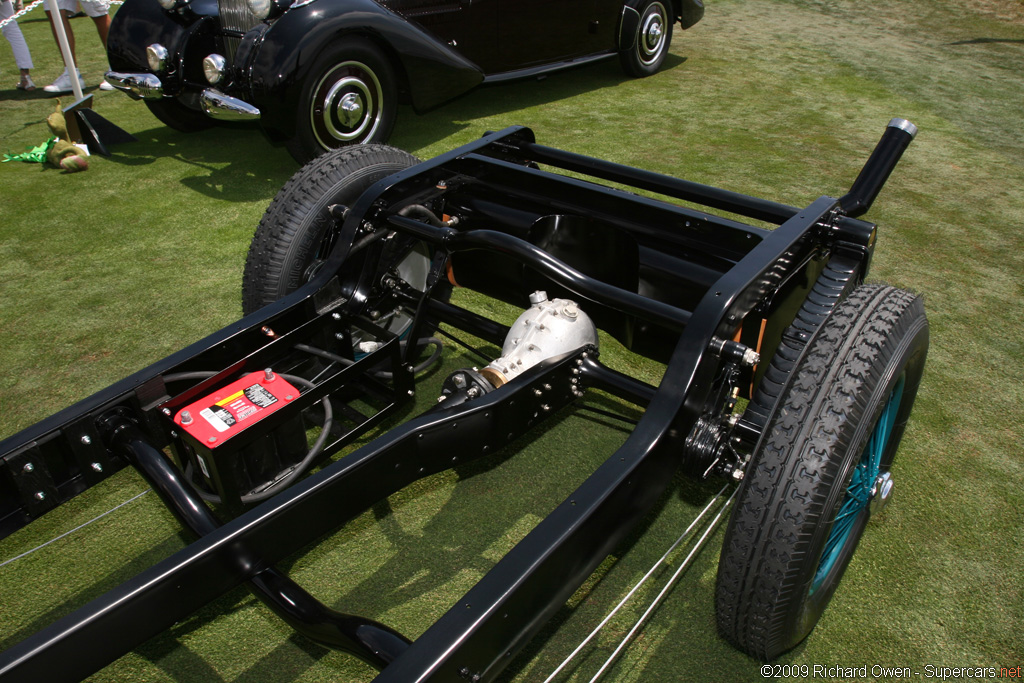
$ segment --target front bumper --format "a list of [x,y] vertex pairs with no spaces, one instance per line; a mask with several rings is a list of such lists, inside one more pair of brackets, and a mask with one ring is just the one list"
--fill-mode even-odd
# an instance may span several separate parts
[[218,120],[235,121],[245,121],[258,120],[261,114],[259,109],[245,101],[225,94],[213,88],[205,88],[200,95],[200,103],[205,114],[210,117]]
[[164,90],[163,84],[156,75],[149,73],[129,73],[113,71],[108,71],[104,74],[106,80],[117,89],[127,94],[134,99],[162,99]]
[[[258,120],[261,114],[258,108],[238,98],[233,97],[213,88],[206,88],[200,93],[199,100],[204,114],[216,120],[233,121],[247,121]],[[124,92],[134,99],[143,99],[158,100],[164,98],[164,87],[158,76],[151,73],[131,73],[107,71],[105,77],[115,88]]]

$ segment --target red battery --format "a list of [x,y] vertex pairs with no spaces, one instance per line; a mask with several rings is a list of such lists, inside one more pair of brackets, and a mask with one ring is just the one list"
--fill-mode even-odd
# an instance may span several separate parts
[[185,407],[175,415],[174,421],[199,442],[212,449],[264,418],[270,415],[297,398],[300,392],[277,374],[268,370],[263,373],[250,374]]

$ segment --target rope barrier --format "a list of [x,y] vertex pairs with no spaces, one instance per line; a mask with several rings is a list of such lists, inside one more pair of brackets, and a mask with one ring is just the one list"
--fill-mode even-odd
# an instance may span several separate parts
[[[26,15],[38,6],[43,4],[45,0],[35,0],[35,1],[26,6],[20,11],[17,12],[10,17],[0,22],[0,29],[4,28],[11,22],[15,21],[21,17]],[[111,5],[118,5],[123,4],[123,0],[112,0]]]

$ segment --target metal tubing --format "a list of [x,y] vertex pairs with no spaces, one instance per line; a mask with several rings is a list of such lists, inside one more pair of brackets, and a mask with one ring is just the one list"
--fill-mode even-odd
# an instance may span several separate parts
[[890,122],[874,150],[847,194],[839,200],[840,206],[848,216],[855,217],[862,215],[868,211],[904,152],[916,135],[917,127],[912,123],[902,118],[894,118]]
[[470,333],[501,348],[509,332],[509,327],[491,320],[473,312],[446,302],[442,302],[435,299],[428,299],[427,304],[427,312],[431,317]]
[[[253,594],[298,632],[316,642],[354,654],[379,670],[384,668],[409,646],[410,641],[393,629],[369,619],[340,613],[325,606],[283,573],[272,566],[253,575],[248,582],[248,587]],[[183,525],[200,538],[222,526],[180,470],[149,442],[147,437],[130,419],[116,411],[101,419],[101,430],[113,450],[122,455],[142,474]],[[258,557],[246,557],[245,548],[240,545],[237,558],[241,569],[259,565]]]
[[620,312],[643,319],[676,331],[681,331],[690,319],[691,313],[678,308],[591,278],[529,242],[505,233],[491,230],[474,230],[466,232],[458,232],[449,228],[436,228],[421,222],[395,215],[388,218],[390,224],[401,231],[423,240],[442,246],[452,252],[469,251],[480,249],[496,251],[514,258],[564,286],[577,295]]
[[625,374],[607,367],[591,357],[583,361],[581,369],[585,383],[595,388],[603,390],[613,395],[641,406],[648,406],[657,391],[657,388]]
[[613,182],[620,183],[709,207],[724,210],[739,215],[776,224],[780,224],[798,213],[799,208],[736,193],[705,185],[557,149],[529,142],[516,142],[516,146],[531,160]]
[[[79,681],[245,580],[261,566],[278,561],[414,481],[454,466],[452,452],[458,450],[460,464],[481,456],[524,433],[572,400],[570,376],[577,357],[571,355],[540,364],[512,383],[473,402],[414,418],[224,525],[100,597],[0,653],[0,681]],[[489,446],[472,452],[461,450],[468,438]],[[141,453],[156,459],[164,456],[150,446]],[[554,388],[538,398],[536,391],[550,384]],[[541,410],[542,401],[551,408],[550,413]],[[125,430],[120,438],[126,440],[131,434]],[[360,642],[369,642],[359,631]]]

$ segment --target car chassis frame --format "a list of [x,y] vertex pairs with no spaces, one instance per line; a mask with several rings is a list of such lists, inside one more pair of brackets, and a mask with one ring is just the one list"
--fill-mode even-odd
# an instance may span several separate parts
[[[765,425],[734,410],[737,397],[748,396],[764,370],[754,365],[772,353],[800,310],[812,309],[822,320],[869,269],[877,227],[861,220],[917,129],[903,119],[893,119],[849,193],[840,199],[821,197],[802,209],[538,145],[530,129],[510,127],[377,182],[350,207],[332,207],[341,235],[323,267],[299,290],[0,443],[0,533],[7,534],[131,463],[198,539],[189,546],[0,654],[0,680],[76,680],[87,676],[242,582],[302,634],[360,657],[380,669],[376,682],[492,680],[658,502],[680,468],[698,478],[716,476],[738,481]],[[363,259],[349,258],[360,237],[382,233],[427,244],[433,254],[425,293],[398,286],[387,293],[411,314],[410,340],[441,321],[501,347],[509,327],[452,304],[440,295],[452,268],[461,285],[463,273],[484,293],[523,305],[526,293],[542,288],[572,296],[603,328],[667,366],[659,387],[604,366],[591,345],[547,359],[498,389],[473,397],[460,391],[256,506],[241,505],[223,459],[207,458],[227,510],[238,516],[222,524],[181,471],[197,449],[170,416],[214,388],[267,367],[291,369],[310,362],[296,347],[335,338],[350,362],[330,366],[313,388],[245,432],[246,443],[274,437],[295,415],[353,387],[377,397],[383,408],[344,433],[332,431],[325,458],[408,404],[415,393],[415,344],[407,344],[369,317],[368,303],[380,291],[384,267],[373,264],[384,239],[370,244]],[[504,447],[593,388],[639,405],[644,412],[623,444],[419,638],[413,642],[381,623],[327,609],[272,566],[412,482]],[[547,216],[572,217],[587,235],[611,235],[598,251],[611,251],[625,236],[639,247],[642,275],[679,294],[649,296],[587,272],[608,272],[607,264],[537,245],[530,227]],[[635,193],[638,189],[768,224],[771,230]],[[402,210],[414,203],[464,220],[434,224]],[[379,341],[376,349],[359,357],[350,345],[353,328]],[[833,295],[819,298],[812,293],[826,270]],[[194,373],[215,368],[204,380]]]

